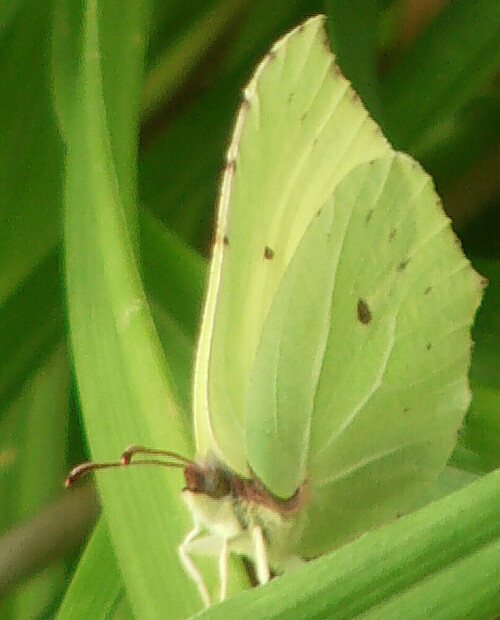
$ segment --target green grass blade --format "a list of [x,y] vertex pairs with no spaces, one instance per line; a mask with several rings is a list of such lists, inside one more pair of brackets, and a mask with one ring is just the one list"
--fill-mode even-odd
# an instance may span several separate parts
[[248,0],[220,0],[213,6],[208,8],[190,27],[186,32],[182,24],[172,45],[156,60],[147,77],[141,99],[141,114],[145,119],[159,109],[161,105],[169,104],[173,97],[184,85],[193,69],[206,57],[208,50],[216,44],[218,40],[241,15],[248,4]]
[[500,62],[500,14],[496,0],[481,0],[476,2],[450,2],[434,22],[390,71],[383,85],[383,99],[386,110],[387,132],[392,142],[400,149],[409,150],[418,157],[422,157],[441,131],[443,126],[447,127],[457,111],[476,95],[479,89],[497,73]]
[[[191,250],[146,211],[142,211],[140,220],[141,230],[142,255],[144,267],[144,280],[159,337],[167,357],[187,425],[191,428],[192,397],[191,393],[192,373],[199,308],[201,304],[205,265],[201,257]],[[176,291],[175,295],[170,294],[172,290]]]
[[[133,442],[149,444],[191,455],[185,427],[178,414],[175,392],[154,328],[140,279],[135,255],[134,200],[137,103],[140,91],[148,7],[147,2],[122,4],[88,2],[80,15],[63,3],[56,27],[56,78],[63,84],[70,67],[57,61],[64,56],[65,37],[76,34],[64,28],[69,22],[79,33],[80,48],[74,58],[76,92],[74,98],[64,97],[64,88],[59,89],[59,115],[66,144],[65,228],[67,293],[73,356],[87,434],[93,457],[97,459],[116,459],[125,445]],[[174,471],[130,471],[98,476],[104,511],[134,614],[141,618],[183,618],[201,606],[195,589],[181,569],[175,549],[188,529],[189,518],[180,501],[181,478]],[[107,55],[109,45],[114,51]]]
[[[459,618],[482,619],[487,620],[497,615],[500,608],[500,597],[496,580],[499,568],[500,540],[496,540],[466,557],[441,573],[437,573],[427,580],[423,580],[417,585],[401,595],[359,617],[366,620],[412,618],[430,617],[442,620],[451,620]],[[457,584],[461,585],[457,593]]]
[[[140,218],[142,259],[144,266],[144,277],[146,287],[154,299],[171,318],[177,322],[182,330],[194,343],[197,333],[205,280],[206,265],[202,258],[185,244],[147,211],[142,211]],[[169,287],[165,286],[165,282],[170,283],[170,287],[179,293],[174,296],[169,291]]]
[[[113,553],[105,520],[101,519],[95,528],[85,550],[84,556],[77,569],[57,615],[57,620],[84,620],[90,618],[101,620],[115,617],[116,606],[123,600],[120,618],[133,618],[132,613],[127,608],[122,577],[117,565],[116,558]],[[82,591],[92,592],[92,596],[82,596]]]
[[[455,493],[385,527],[365,535],[328,556],[312,562],[294,573],[288,574],[255,591],[244,593],[199,615],[200,620],[212,620],[226,618],[297,619],[334,617],[339,620],[357,617],[366,611],[369,617],[385,618],[382,605],[387,605],[393,617],[415,618],[430,617],[418,605],[425,600],[426,610],[438,609],[441,601],[450,601],[452,615],[445,609],[440,613],[432,614],[432,618],[491,618],[500,612],[500,592],[497,578],[500,568],[500,470]],[[475,612],[469,616],[473,604]]]
[[62,341],[64,332],[59,272],[58,267],[59,257],[55,251],[33,269],[29,275],[0,306],[0,350],[4,354],[0,368],[0,401],[2,409],[7,407],[9,402],[19,393],[24,383],[35,369],[45,360],[47,355]]
[[[5,618],[20,618],[35,617],[57,597],[64,580],[64,567],[57,554],[57,544],[51,548],[50,541],[55,539],[59,523],[45,521],[45,528],[37,528],[35,523],[37,514],[62,493],[61,482],[64,476],[66,432],[65,417],[68,398],[68,371],[65,351],[61,346],[57,351],[53,351],[24,385],[18,396],[4,413],[0,422],[0,529],[0,600],[0,617]],[[22,588],[10,593],[19,582],[24,582]],[[39,575],[34,574],[44,566],[48,567]],[[43,541],[37,543],[43,533]]]
[[0,48],[0,74],[2,78],[2,88],[0,94],[0,125],[3,129],[0,144],[0,254],[1,258],[0,281],[0,304],[29,276],[36,265],[54,249],[59,237],[59,209],[61,197],[60,174],[62,158],[62,147],[52,109],[48,87],[50,76],[48,40],[46,33],[51,21],[52,2],[25,2],[2,5],[2,11],[12,12],[3,18],[11,19]]

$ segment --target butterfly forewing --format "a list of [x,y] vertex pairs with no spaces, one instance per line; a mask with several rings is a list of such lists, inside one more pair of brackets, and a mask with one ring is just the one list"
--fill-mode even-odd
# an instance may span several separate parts
[[339,70],[328,47],[324,27],[324,18],[319,15],[279,40],[257,69],[245,90],[228,155],[228,165],[224,175],[219,204],[218,221],[207,298],[198,350],[195,378],[195,425],[198,450],[201,454],[213,450],[238,473],[248,473],[245,449],[244,407],[253,363],[265,319],[288,264],[311,221],[345,174],[359,163],[390,152],[390,147]]

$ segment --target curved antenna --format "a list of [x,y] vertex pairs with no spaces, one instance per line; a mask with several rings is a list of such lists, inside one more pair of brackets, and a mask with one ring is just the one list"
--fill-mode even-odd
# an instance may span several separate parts
[[[93,471],[122,467],[152,465],[173,468],[184,468],[188,465],[195,462],[173,452],[144,447],[139,445],[130,445],[122,454],[120,461],[106,462],[85,462],[78,465],[71,469],[65,481],[65,487],[72,486],[75,482],[83,476]],[[165,461],[160,458],[148,459],[132,460],[133,457],[140,454],[153,455],[160,457],[174,459],[173,461]]]
[[129,464],[135,455],[154,455],[174,459],[186,465],[195,463],[192,460],[182,456],[175,452],[167,451],[159,449],[151,448],[140,445],[133,444],[126,448],[121,457],[121,462],[124,464]]

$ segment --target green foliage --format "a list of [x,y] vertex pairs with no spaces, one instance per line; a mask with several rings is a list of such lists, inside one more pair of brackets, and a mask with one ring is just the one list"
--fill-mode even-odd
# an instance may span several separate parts
[[398,521],[367,535],[329,555],[310,563],[299,572],[287,574],[258,591],[246,592],[199,615],[205,620],[233,617],[270,619],[329,618],[460,618],[464,617],[491,618],[497,613],[500,603],[497,579],[500,525],[499,471],[496,471],[468,487]]
[[[475,267],[491,281],[473,333],[476,343],[471,374],[474,399],[452,460],[455,470],[481,475],[500,466],[499,322],[500,278],[498,239],[498,156],[500,101],[494,78],[500,66],[500,16],[494,0],[448,3],[418,38],[406,41],[401,35],[418,15],[402,13],[400,2],[337,0],[333,2],[196,2],[188,11],[182,2],[7,0],[0,9],[0,121],[3,127],[0,160],[0,572],[1,618],[50,617],[60,607],[60,618],[113,617],[184,618],[201,608],[196,590],[179,568],[174,549],[191,521],[179,498],[182,479],[176,472],[150,471],[103,473],[98,482],[104,512],[78,560],[76,552],[82,538],[70,518],[72,510],[59,511],[43,531],[44,549],[36,544],[40,520],[67,493],[80,515],[87,509],[60,486],[66,470],[81,459],[83,450],[96,459],[115,459],[127,443],[143,442],[192,454],[190,378],[205,272],[215,197],[230,128],[243,84],[274,40],[313,12],[328,12],[331,35],[343,69],[396,146],[415,155],[434,178]],[[321,617],[323,609],[339,609],[338,601],[355,601],[339,618],[362,613],[376,617],[416,617],[431,608],[435,617],[477,618],[498,616],[498,475],[492,474],[454,494],[359,540],[263,588],[249,591],[208,612],[211,617],[241,616],[244,609],[256,611],[248,617],[294,617]],[[464,475],[450,475],[436,496],[463,485]],[[30,545],[11,545],[21,525]],[[233,592],[241,588],[244,578],[234,572]]]

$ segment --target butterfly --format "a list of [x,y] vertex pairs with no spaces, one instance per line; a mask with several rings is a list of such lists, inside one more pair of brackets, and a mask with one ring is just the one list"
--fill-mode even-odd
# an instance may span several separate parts
[[[253,561],[258,582],[265,585],[273,573],[280,573],[327,552],[406,511],[445,466],[469,403],[470,328],[482,295],[482,281],[460,249],[430,178],[416,161],[392,148],[339,68],[328,45],[323,16],[313,17],[277,41],[259,64],[245,89],[230,143],[220,190],[217,225],[194,375],[194,424],[198,456],[192,460],[171,452],[139,446],[127,448],[120,463],[183,468],[186,485],[183,494],[195,524],[179,547],[179,557],[207,606],[212,599],[193,558],[198,554],[219,556],[220,600],[227,596],[229,553],[243,554]],[[70,471],[69,484],[88,471],[121,465],[117,463],[85,463]]]

